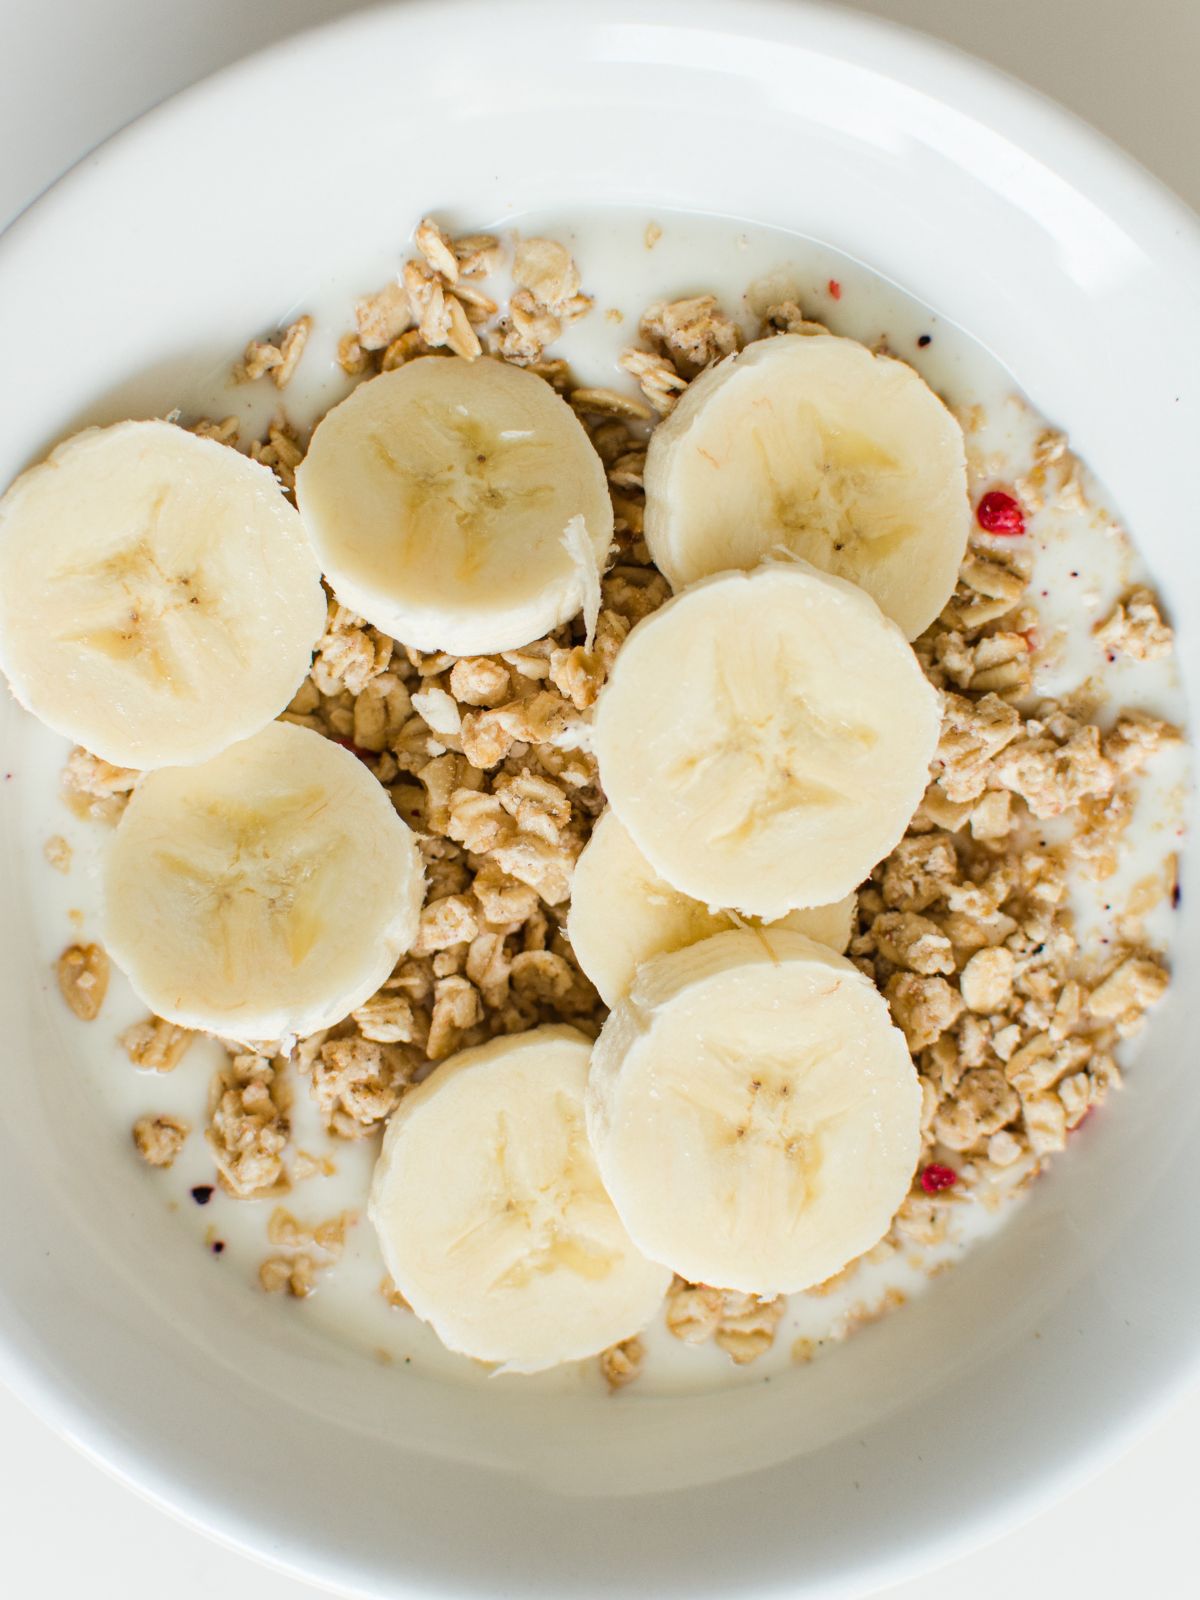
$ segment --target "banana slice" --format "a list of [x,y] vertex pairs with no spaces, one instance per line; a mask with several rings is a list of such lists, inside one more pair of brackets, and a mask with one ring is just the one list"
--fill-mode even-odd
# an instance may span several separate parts
[[923,794],[939,731],[939,699],[900,633],[861,589],[797,562],[766,564],[753,573],[730,572],[702,581],[637,625],[622,648],[597,708],[593,737],[603,787],[614,811],[654,870],[675,888],[706,905],[726,907],[773,922],[795,908],[830,905],[852,891],[900,839]]
[[[607,1005],[612,1007],[630,990],[638,966],[653,956],[685,948],[741,922],[735,913],[713,909],[671,887],[650,865],[610,807],[599,820],[574,868],[567,934],[577,959]],[[799,932],[840,953],[849,945],[857,896],[851,893],[835,904],[794,911],[766,926]]]
[[479,655],[523,646],[579,612],[595,594],[614,528],[603,466],[576,416],[548,383],[530,372],[495,361],[426,356],[361,385],[321,421],[297,477],[298,504],[325,571],[340,600],[381,629],[423,650]]
[[716,365],[691,384],[672,413],[652,434],[645,469],[645,536],[653,558],[676,590],[719,570],[751,567],[781,548],[863,587],[911,640],[939,614],[954,588],[971,524],[961,427],[909,365],[871,353],[857,341],[828,335],[783,335],[749,344],[740,354]]
[[133,421],[77,434],[16,480],[0,502],[0,663],[18,700],[41,720],[110,763],[142,769],[202,761],[261,728],[285,707],[304,677],[326,616],[320,573],[298,517],[269,471],[227,447],[163,421]]
[[116,830],[105,867],[106,947],[148,1007],[171,1022],[242,1040],[263,1040],[313,1032],[343,1018],[377,989],[415,938],[423,895],[423,867],[415,837],[390,804],[387,792],[351,753],[310,730],[277,721],[199,767],[160,769],[141,778]]
[[774,930],[727,932],[644,964],[628,997],[611,1013],[594,1048],[586,1102],[588,1127],[603,1180],[631,1236],[646,1255],[694,1281],[766,1296],[798,1291],[825,1280],[881,1239],[908,1190],[920,1151],[920,1088],[907,1047],[878,991],[851,963],[798,933]]
[[546,1026],[458,1053],[403,1099],[389,1122],[371,1189],[370,1210],[386,1264],[400,1292],[450,1349],[525,1374],[593,1355],[639,1331],[654,1316],[672,1279],[669,1270],[646,1261],[633,1246],[601,1183],[586,1131],[583,1103],[591,1045],[570,1026]]

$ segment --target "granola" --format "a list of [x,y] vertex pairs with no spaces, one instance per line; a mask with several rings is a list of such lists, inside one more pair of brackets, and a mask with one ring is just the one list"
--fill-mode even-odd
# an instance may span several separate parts
[[1169,654],[1173,647],[1173,631],[1163,619],[1152,593],[1143,586],[1133,590],[1094,631],[1097,639],[1107,652],[1110,661],[1124,654],[1136,660],[1151,660]]
[[227,1067],[216,1074],[210,1097],[209,1121],[205,1136],[223,1187],[233,1198],[250,1198],[273,1188],[283,1174],[283,1155],[291,1127],[282,1105],[276,1069],[266,1057],[251,1053],[233,1053]]
[[265,1258],[259,1268],[259,1284],[267,1293],[285,1293],[293,1298],[304,1299],[313,1293],[317,1285],[317,1274],[333,1266],[344,1251],[347,1230],[357,1219],[355,1214],[344,1212],[315,1224],[304,1224],[283,1207],[276,1207],[267,1224],[267,1240],[279,1253]]
[[86,1021],[94,1020],[99,1013],[107,991],[109,976],[109,964],[107,955],[101,946],[95,943],[72,945],[64,950],[57,963],[57,974],[60,991],[70,1008],[79,1019]]
[[711,1339],[736,1365],[746,1365],[756,1360],[772,1347],[785,1307],[783,1298],[769,1300],[731,1290],[724,1290],[701,1284],[690,1284],[677,1276],[668,1292],[665,1316],[667,1328],[677,1339],[690,1344],[699,1344]]
[[304,315],[284,329],[277,342],[266,340],[251,340],[247,345],[241,360],[234,368],[234,377],[236,382],[251,382],[269,373],[276,388],[283,389],[287,386],[294,374],[308,340],[312,326],[312,317]]
[[112,824],[117,821],[127,803],[129,795],[141,774],[136,770],[114,766],[76,746],[68,759],[62,774],[62,793],[68,805],[77,816]]
[[196,1037],[195,1032],[180,1027],[156,1016],[152,1016],[129,1027],[120,1036],[120,1042],[134,1065],[142,1069],[163,1073],[170,1072],[178,1065]]
[[[308,1067],[310,1088],[328,1130],[345,1139],[358,1139],[376,1130],[397,1105],[404,1088],[411,1080],[416,1066],[411,1053],[395,1042],[384,1043],[361,1032],[319,1041],[319,1046]],[[380,1014],[368,1012],[368,1023]]]
[[132,1134],[135,1145],[143,1160],[150,1166],[165,1169],[172,1165],[190,1132],[189,1125],[181,1119],[170,1115],[161,1114],[154,1116],[143,1116],[133,1124]]
[[616,1391],[634,1381],[640,1373],[645,1356],[645,1349],[641,1339],[635,1336],[605,1350],[599,1358],[601,1372],[611,1391]]

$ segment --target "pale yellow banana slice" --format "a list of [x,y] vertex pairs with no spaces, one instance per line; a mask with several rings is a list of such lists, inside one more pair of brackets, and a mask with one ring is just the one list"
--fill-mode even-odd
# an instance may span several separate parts
[[614,811],[654,870],[675,888],[708,906],[727,907],[772,921],[797,908],[833,904],[858,886],[901,837],[923,794],[939,730],[939,699],[898,629],[862,590],[799,562],[766,564],[752,573],[732,572],[701,581],[637,625],[622,648],[596,710],[594,740],[602,784]]
[[652,556],[676,590],[717,570],[752,567],[781,548],[863,587],[912,639],[940,613],[954,588],[970,525],[963,438],[957,421],[912,368],[892,358],[874,355],[857,341],[828,335],[783,335],[753,343],[697,378],[651,438],[645,470],[645,536]]
[[402,1100],[389,1122],[371,1189],[370,1211],[388,1270],[401,1293],[450,1349],[524,1374],[590,1356],[638,1332],[657,1311],[672,1277],[668,1269],[648,1262],[633,1246],[602,1184],[587,1136],[583,1104],[591,1043],[571,1027],[545,1026],[515,1037],[502,1037],[452,1057]]
[[420,649],[472,654],[519,648],[578,613],[598,594],[599,575],[612,539],[613,519],[603,466],[575,415],[548,383],[530,372],[494,361],[426,356],[361,385],[321,421],[297,477],[298,504],[323,568],[339,599],[381,629]]
[[284,708],[304,677],[326,616],[319,570],[296,513],[269,471],[229,448],[164,421],[133,421],[77,434],[16,480],[0,502],[0,662],[19,701],[44,722],[111,763],[143,769],[201,761],[261,728]]
[[310,730],[277,721],[198,767],[160,769],[141,778],[116,830],[104,872],[106,947],[150,1009],[173,1022],[243,1040],[270,1040],[292,1033],[304,1035],[338,1021],[374,993],[415,938],[423,895],[423,866],[414,835],[392,807],[386,791],[350,752]]
[[878,991],[850,962],[797,933],[773,929],[722,933],[686,949],[654,958],[640,968],[631,993],[611,1012],[593,1052],[587,1099],[588,1128],[605,1185],[633,1239],[647,1256],[694,1281],[766,1296],[803,1290],[831,1276],[882,1238],[907,1192],[920,1153],[920,1088],[908,1050]]
[[[638,965],[651,957],[690,946],[714,934],[746,923],[738,914],[710,907],[671,887],[651,866],[610,807],[597,823],[573,873],[567,932],[576,958],[608,1006],[613,1006],[630,990]],[[834,904],[794,911],[765,927],[801,932],[839,953],[849,944],[857,897],[853,892]]]

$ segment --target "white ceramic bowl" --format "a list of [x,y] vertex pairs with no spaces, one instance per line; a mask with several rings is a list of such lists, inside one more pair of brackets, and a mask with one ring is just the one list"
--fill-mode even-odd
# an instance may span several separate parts
[[[0,1371],[56,1426],[126,1480],[197,1524],[282,1566],[361,1594],[858,1595],[995,1533],[1103,1462],[1192,1372],[1200,1342],[1200,1266],[1192,1236],[1200,1200],[1195,986],[1178,981],[1123,1096],[1003,1233],[913,1306],[812,1368],[717,1395],[614,1405],[599,1397],[546,1401],[513,1386],[479,1393],[384,1369],[298,1329],[281,1343],[277,1307],[203,1270],[106,1139],[93,1139],[35,928],[47,818],[30,817],[20,781],[31,732],[7,699],[1,709],[0,845],[5,873]],[[1044,414],[1063,424],[1112,492],[1174,609],[1192,697],[1200,674],[1196,440],[1200,433],[1200,238],[1194,218],[1099,138],[1029,92],[943,48],[845,11],[747,0],[434,3],[370,12],[256,58],[165,105],[90,157],[18,222],[0,245],[0,480],[6,480],[82,417],[162,404],[168,379],[215,362],[350,259],[394,247],[398,226],[446,202],[467,218],[607,201],[725,213],[794,229],[840,246],[927,300],[998,353]],[[1200,931],[1189,862],[1175,965],[1191,972]]]

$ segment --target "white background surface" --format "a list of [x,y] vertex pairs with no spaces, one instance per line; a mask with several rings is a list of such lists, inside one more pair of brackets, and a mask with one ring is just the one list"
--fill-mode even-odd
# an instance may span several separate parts
[[[0,227],[100,139],[180,86],[288,32],[356,9],[358,0],[0,0]],[[859,0],[862,9],[914,24],[983,56],[1058,98],[1113,137],[1200,209],[1200,104],[1193,81],[1200,54],[1200,4],[1195,0],[1118,0]],[[57,1439],[13,1397],[0,1389],[0,1590],[18,1600],[160,1600],[301,1600],[315,1591],[230,1553],[143,1503]],[[1153,1592],[1171,1600],[1193,1592],[1194,1446],[1200,1423],[1199,1392],[1185,1399],[1131,1453],[1084,1489],[1001,1541],[930,1578],[888,1592],[896,1600],[969,1593],[974,1600],[1052,1600],[1086,1591],[1091,1600]],[[1039,1419],[1029,1417],[1029,1451],[1037,1456]],[[297,182],[302,188],[303,150],[297,150]],[[1097,1404],[1103,1404],[1103,1374],[1097,1374]]]

